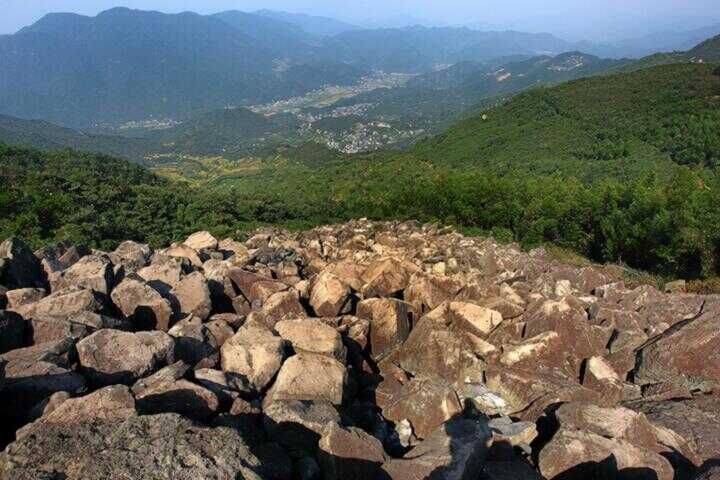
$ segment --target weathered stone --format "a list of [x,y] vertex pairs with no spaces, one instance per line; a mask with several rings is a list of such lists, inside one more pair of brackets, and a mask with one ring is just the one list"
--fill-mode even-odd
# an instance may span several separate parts
[[635,382],[639,384],[670,382],[693,389],[707,387],[720,386],[720,358],[716,355],[717,347],[720,342],[720,301],[706,307],[701,316],[663,334],[659,339],[643,349],[640,354],[640,362],[635,374]]
[[315,353],[332,357],[342,363],[346,362],[346,350],[342,342],[340,334],[333,328],[323,323],[319,320],[307,318],[307,319],[286,320],[278,322],[275,326],[275,330],[281,337],[289,342],[297,353]]
[[315,452],[319,441],[324,430],[329,424],[340,424],[340,417],[336,409],[328,402],[298,401],[275,401],[264,407],[263,425],[269,438],[281,445],[292,454],[296,452]]
[[650,402],[642,402],[630,404],[631,408],[645,414],[648,419],[654,426],[669,429],[675,432],[687,441],[689,445],[694,446],[701,461],[706,462],[717,458],[720,453],[720,438],[717,434],[720,429],[720,397],[716,395],[707,395],[685,400]]
[[376,297],[386,297],[403,290],[409,285],[411,276],[420,271],[418,267],[407,261],[400,260],[396,258],[389,258],[376,261],[365,270],[362,275],[362,279],[365,283],[361,290],[365,298]]
[[604,404],[615,404],[623,400],[624,390],[624,382],[618,373],[614,370],[613,366],[602,357],[595,356],[587,360],[582,381],[583,386],[598,392]]
[[21,289],[9,290],[5,293],[7,301],[7,309],[14,310],[19,307],[37,302],[46,296],[46,290],[42,288],[23,288]]
[[4,267],[0,272],[0,283],[9,289],[32,288],[41,288],[45,287],[45,275],[39,260],[27,246],[19,238],[9,238],[0,244],[0,258],[4,259]]
[[96,293],[90,290],[71,287],[53,293],[37,302],[17,307],[16,311],[26,319],[30,319],[36,316],[47,316],[66,317],[83,312],[93,312],[97,313],[102,312],[105,308],[103,299]]
[[229,339],[234,336],[235,332],[232,328],[226,321],[220,320],[216,320],[214,321],[210,321],[204,325],[210,332],[213,336],[218,347],[219,348]]
[[204,276],[198,272],[194,272],[184,278],[171,290],[171,295],[177,299],[180,311],[180,317],[184,317],[188,315],[193,315],[204,321],[209,317],[212,309],[212,305],[210,291]]
[[415,480],[441,478],[447,480],[466,480],[478,478],[491,440],[491,432],[487,425],[481,421],[471,419],[457,418],[446,423],[434,432],[419,445],[411,450],[405,458],[390,460],[383,465],[382,471],[386,478],[393,480]]
[[34,405],[28,415],[28,419],[32,422],[40,418],[45,415],[49,415],[65,401],[73,397],[67,392],[61,391],[52,394]]
[[26,436],[10,445],[0,456],[0,477],[21,480],[48,478],[48,471],[57,478],[72,480],[105,480],[109,478],[170,480],[185,479],[231,479],[262,480],[258,472],[260,463],[238,432],[228,428],[206,428],[176,414],[157,415],[132,417],[120,422],[93,420],[78,424],[50,426],[33,435]]
[[549,357],[551,358],[557,355],[562,345],[559,335],[554,331],[548,331],[531,338],[525,340],[516,344],[508,344],[503,346],[503,353],[499,361],[504,365],[508,366],[529,367],[536,365],[541,361]]
[[175,413],[198,420],[206,420],[216,413],[221,405],[219,399],[213,392],[196,384],[184,379],[178,379],[173,381],[157,382],[136,395],[137,409],[142,414]]
[[195,267],[202,267],[203,262],[196,250],[183,244],[174,243],[169,247],[159,252],[161,255],[178,258],[186,259]]
[[225,258],[229,258],[233,256],[237,257],[238,260],[242,259],[247,258],[248,254],[248,250],[246,246],[240,242],[230,239],[224,239],[219,242],[218,249],[225,254]]
[[107,329],[101,330],[82,340],[76,345],[83,374],[96,386],[102,386],[116,384],[130,384],[136,380],[153,372],[165,365],[173,362],[174,343],[171,337],[165,333],[157,331],[132,333]]
[[310,286],[309,295],[309,302],[317,316],[330,317],[340,315],[345,313],[349,313],[352,307],[351,299],[351,291],[349,285],[340,278],[333,274],[327,271],[323,271],[314,278]]
[[196,383],[211,391],[217,396],[222,405],[231,405],[239,397],[241,393],[246,396],[252,393],[248,385],[232,380],[237,380],[237,376],[229,380],[224,372],[220,370],[208,369],[198,369],[194,371],[194,378]]
[[563,349],[551,349],[551,354],[544,357],[544,364],[550,366],[563,369],[573,376],[578,377],[583,359],[603,354],[613,332],[612,327],[603,327],[590,324],[584,306],[576,299],[572,297],[565,297],[557,301],[548,300],[536,303],[530,306],[525,314],[524,319],[527,323],[524,337],[528,338],[552,331],[557,333]]
[[[287,290],[289,287],[285,284],[263,276],[237,268],[233,268],[229,270],[228,275],[232,283],[239,292],[243,299],[249,304],[250,308],[260,308],[271,295],[275,293]],[[248,313],[238,311],[238,315]]]
[[349,427],[345,428],[335,424],[330,424],[323,431],[319,444],[318,459],[326,480],[362,480],[375,478],[385,458],[382,443],[359,428]]
[[439,322],[427,315],[422,318],[398,352],[401,367],[414,375],[432,376],[452,382],[458,379],[464,369],[474,364],[477,360],[470,345],[462,334]]
[[231,338],[225,342],[221,349],[221,362],[223,371],[245,377],[252,386],[259,392],[265,388],[279,370],[284,356],[285,341],[263,326],[248,322]]
[[590,478],[624,478],[623,475],[635,472],[635,478],[642,479],[673,480],[674,470],[668,461],[658,454],[622,439],[609,439],[588,431],[561,428],[539,454],[539,470],[547,478],[566,478],[570,480],[582,480]]
[[145,329],[155,329],[168,331],[173,313],[170,303],[149,285],[128,277],[114,289],[111,296],[113,301],[123,314],[139,327]]
[[183,243],[186,246],[198,251],[203,249],[212,250],[216,250],[218,247],[218,240],[214,237],[207,231],[200,231],[190,235]]
[[491,429],[494,442],[506,443],[512,446],[520,446],[522,445],[529,446],[533,440],[538,436],[536,423],[532,422],[514,422],[507,417],[499,417],[489,421],[488,425]]
[[450,302],[446,307],[444,314],[449,316],[449,321],[457,328],[461,330],[466,331],[480,338],[486,338],[503,320],[502,316],[499,312],[470,303],[464,302]]
[[79,340],[101,329],[132,330],[132,324],[125,319],[120,319],[94,313],[90,312],[81,312],[67,317],[41,316],[34,316],[30,322],[32,342],[36,344],[56,341],[68,337]]
[[295,400],[308,401],[327,401],[338,406],[343,402],[345,386],[347,382],[347,373],[344,365],[333,358],[322,355],[307,353],[300,353],[285,361],[281,368],[273,385],[267,395],[266,402]]
[[139,379],[132,385],[131,390],[136,397],[142,395],[146,392],[151,390],[163,384],[171,383],[186,376],[191,367],[181,360],[180,360],[158,370],[150,375]]
[[219,358],[219,350],[217,342],[214,336],[209,329],[202,325],[180,322],[171,328],[167,333],[175,339],[174,358],[182,360],[193,368],[213,368],[218,364]]
[[445,302],[452,300],[462,290],[463,284],[451,278],[443,276],[422,274],[418,273],[411,277],[409,284],[404,293],[404,299],[414,307],[417,312],[424,313],[433,310]]
[[423,378],[415,378],[406,384],[386,402],[382,409],[383,416],[391,421],[398,422],[404,419],[408,419],[416,435],[420,438],[425,438],[445,422],[462,411],[462,407],[454,390],[448,384],[438,380]]
[[109,256],[114,265],[121,265],[129,272],[135,271],[147,265],[151,254],[151,251],[148,245],[142,244],[132,241],[123,241]]
[[119,421],[136,415],[135,400],[127,386],[113,385],[79,398],[71,398],[64,401],[50,413],[21,429],[17,433],[18,438],[22,437],[45,428],[51,425],[71,425],[80,424],[89,420],[96,420]]
[[370,320],[370,350],[374,360],[379,361],[401,346],[408,337],[413,323],[416,317],[416,312],[410,304],[394,299],[369,299],[358,303],[356,316]]
[[114,275],[113,266],[109,259],[105,256],[97,255],[88,255],[79,259],[78,261],[55,277],[51,277],[50,281],[52,290],[54,291],[70,287],[77,287],[95,291],[107,295],[109,294],[114,286]]
[[539,416],[543,414],[548,406],[569,401],[594,401],[598,399],[598,393],[581,386],[577,381],[557,371],[539,370],[526,370],[510,367],[490,367],[485,372],[487,387],[504,399],[508,405],[508,410],[505,414],[511,414],[524,420],[536,421]]
[[153,259],[152,263],[141,268],[136,272],[139,277],[165,297],[169,297],[171,290],[180,283],[186,269],[183,263],[188,264],[189,262],[182,260],[178,258],[161,255],[156,255]]
[[307,314],[299,300],[299,293],[295,290],[286,290],[288,291],[279,292],[272,295],[265,302],[258,316],[270,328],[274,328],[277,322],[282,320],[303,317]]
[[4,401],[0,405],[0,417],[16,428],[20,426],[19,422],[24,420],[34,405],[57,392],[69,392],[74,394],[82,392],[86,387],[86,382],[83,376],[70,369],[58,357],[41,359],[22,359],[8,360],[3,367],[3,377],[0,381],[0,389]]
[[10,311],[0,310],[0,355],[12,350],[27,346],[30,334],[28,323],[19,315]]

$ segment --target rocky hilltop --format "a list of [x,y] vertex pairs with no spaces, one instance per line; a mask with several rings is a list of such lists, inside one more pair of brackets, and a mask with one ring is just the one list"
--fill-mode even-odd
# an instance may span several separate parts
[[719,479],[720,436],[720,297],[684,294],[676,283],[663,293],[653,287],[624,285],[622,270],[612,266],[574,267],[557,262],[541,248],[528,252],[487,239],[466,238],[450,229],[412,223],[375,223],[363,220],[296,233],[262,229],[245,241],[218,240],[205,231],[160,251],[128,240],[110,253],[62,243],[33,252],[17,238],[0,244],[0,410],[6,446],[0,456],[0,479],[263,479],[394,480],[627,479]]

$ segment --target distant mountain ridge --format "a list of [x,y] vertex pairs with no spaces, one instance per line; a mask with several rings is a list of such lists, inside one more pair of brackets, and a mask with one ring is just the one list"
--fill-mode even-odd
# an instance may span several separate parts
[[[39,118],[75,128],[157,118],[182,119],[201,112],[231,106],[245,106],[295,96],[326,85],[356,83],[366,72],[377,69],[393,72],[424,73],[437,67],[462,61],[484,61],[507,55],[531,55],[548,52],[559,53],[573,46],[548,34],[526,34],[518,32],[479,32],[462,28],[433,28],[415,27],[403,29],[358,30],[325,18],[280,14],[264,11],[257,14],[229,11],[207,16],[189,12],[176,14],[115,8],[91,17],[73,14],[51,14],[13,35],[0,35],[0,113],[25,118]],[[327,37],[333,28],[340,33]],[[328,27],[324,33],[318,24]]]
[[280,11],[275,11],[267,9],[262,9],[252,13],[255,15],[282,21],[297,26],[309,34],[316,36],[332,36],[353,30],[358,30],[362,28],[358,26],[327,17],[310,15],[298,13],[292,13]]

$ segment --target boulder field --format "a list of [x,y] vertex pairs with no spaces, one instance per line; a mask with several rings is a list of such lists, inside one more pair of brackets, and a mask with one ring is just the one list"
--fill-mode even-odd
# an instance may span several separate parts
[[360,220],[299,233],[261,228],[243,241],[219,240],[204,231],[159,251],[128,240],[111,253],[63,243],[33,252],[17,237],[0,243],[0,479],[114,479],[423,480],[584,480],[588,479],[685,480],[717,478],[720,461],[720,297],[685,294],[677,282],[666,293],[648,285],[627,285],[620,266],[566,266],[540,248],[525,253],[516,245],[501,245],[491,239],[470,238],[438,225]]

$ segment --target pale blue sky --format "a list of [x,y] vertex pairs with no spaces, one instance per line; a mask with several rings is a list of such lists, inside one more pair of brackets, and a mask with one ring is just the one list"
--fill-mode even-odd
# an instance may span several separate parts
[[0,33],[11,33],[50,12],[68,11],[91,15],[115,6],[175,12],[187,10],[208,13],[229,9],[236,9],[248,11],[265,8],[329,16],[361,24],[418,23],[445,25],[467,24],[483,28],[510,28],[528,31],[548,31],[572,40],[583,38],[597,39],[613,39],[637,36],[667,28],[676,29],[694,28],[720,22],[720,11],[717,0],[0,0]]

